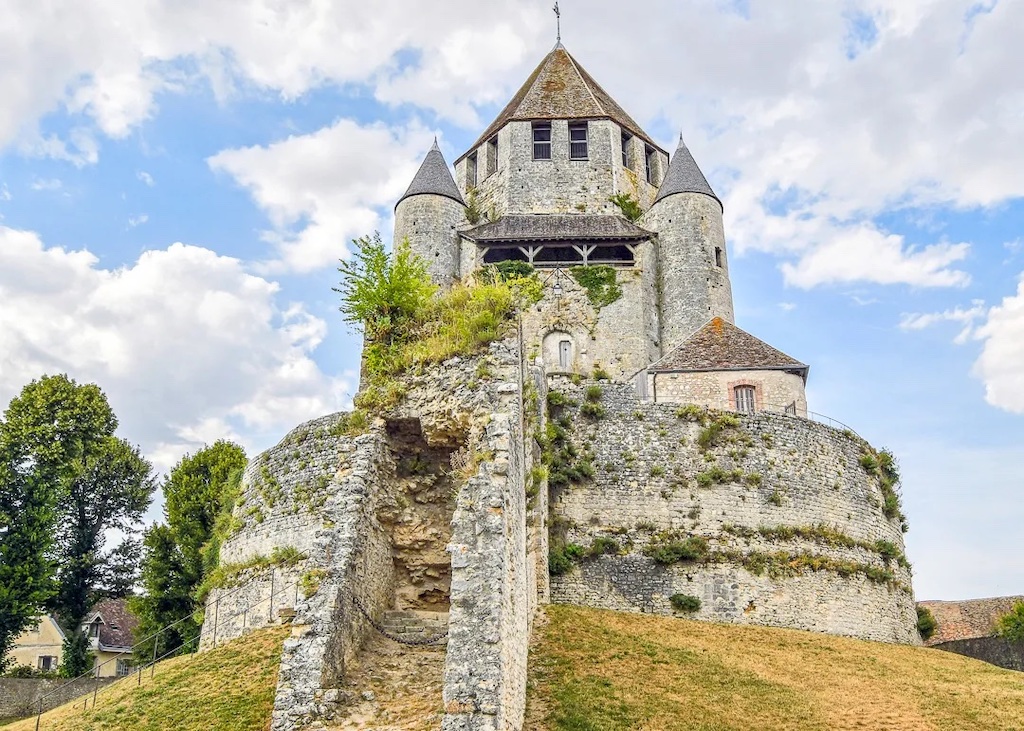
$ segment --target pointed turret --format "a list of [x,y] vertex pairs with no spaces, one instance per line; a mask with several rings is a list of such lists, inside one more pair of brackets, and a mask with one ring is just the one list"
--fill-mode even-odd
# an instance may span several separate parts
[[403,201],[411,196],[427,194],[447,197],[464,206],[465,203],[457,187],[435,137],[434,142],[407,190],[396,204],[396,208]]
[[396,204],[394,239],[396,243],[407,238],[413,251],[425,262],[434,283],[446,288],[459,278],[460,252],[457,228],[464,220],[466,206],[435,139],[434,143],[405,193]]
[[645,229],[658,232],[659,269],[661,280],[661,342],[664,353],[682,342],[705,323],[717,317],[731,324],[734,320],[733,307],[723,222],[723,206],[680,136],[679,145],[652,206],[639,222]]
[[720,200],[711,187],[680,135],[678,147],[669,164],[668,170],[656,196],[655,203],[675,194],[686,193],[699,193],[713,198],[724,209]]

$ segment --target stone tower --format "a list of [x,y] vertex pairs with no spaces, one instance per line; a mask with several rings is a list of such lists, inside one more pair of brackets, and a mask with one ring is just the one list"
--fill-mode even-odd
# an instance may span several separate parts
[[667,350],[681,343],[689,336],[715,317],[731,323],[735,322],[723,222],[723,207],[680,136],[679,146],[669,165],[668,171],[652,206],[640,221],[644,228],[658,234],[661,290],[661,322],[662,344]]
[[394,238],[396,244],[407,238],[414,252],[426,263],[432,280],[440,286],[449,286],[459,278],[459,239],[456,228],[465,220],[466,206],[435,139],[435,141],[409,187],[396,204]]

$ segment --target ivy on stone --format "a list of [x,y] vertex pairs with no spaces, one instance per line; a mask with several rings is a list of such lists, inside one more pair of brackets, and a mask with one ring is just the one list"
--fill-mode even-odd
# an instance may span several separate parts
[[575,280],[586,290],[590,303],[598,310],[617,301],[623,294],[621,286],[617,283],[617,273],[615,268],[605,265],[571,267],[569,271]]

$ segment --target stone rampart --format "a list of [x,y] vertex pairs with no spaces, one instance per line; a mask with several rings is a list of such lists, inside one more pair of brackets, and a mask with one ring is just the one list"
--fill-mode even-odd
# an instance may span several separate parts
[[860,464],[867,445],[855,435],[797,417],[776,414],[718,416],[669,404],[639,403],[630,384],[596,383],[602,419],[580,414],[588,385],[556,377],[551,386],[575,403],[555,410],[582,460],[592,465],[594,477],[552,488],[552,534],[556,552],[568,544],[575,563],[567,573],[552,578],[551,601],[665,614],[673,613],[672,595],[698,597],[702,607],[691,616],[706,620],[783,626],[892,642],[917,643],[915,608],[899,519],[885,517],[880,481]]
[[72,681],[64,679],[34,678],[0,678],[0,723],[8,719],[21,718],[37,713],[40,709],[44,712],[85,695],[93,693],[96,688],[102,689],[118,678],[83,679]]

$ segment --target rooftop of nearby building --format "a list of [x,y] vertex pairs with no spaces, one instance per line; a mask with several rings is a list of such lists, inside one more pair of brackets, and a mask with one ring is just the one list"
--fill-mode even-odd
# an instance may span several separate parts
[[936,631],[926,644],[933,645],[959,640],[991,636],[995,634],[996,621],[1001,616],[1011,611],[1017,603],[1024,601],[1024,595],[959,601],[919,601],[919,606],[927,607],[932,613],[937,623]]
[[610,119],[631,133],[665,153],[651,138],[564,48],[560,43],[541,62],[503,110],[468,151],[459,157],[459,161],[511,121],[557,119]]
[[699,372],[721,370],[792,370],[806,378],[809,367],[721,318],[715,318],[647,369],[654,373],[677,372]]
[[134,643],[134,633],[138,625],[138,620],[128,611],[127,600],[121,598],[104,600],[95,605],[83,625],[91,625],[99,620],[98,638],[100,647],[131,647]]

